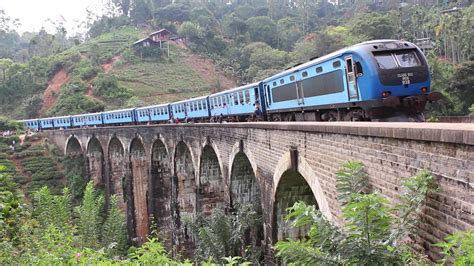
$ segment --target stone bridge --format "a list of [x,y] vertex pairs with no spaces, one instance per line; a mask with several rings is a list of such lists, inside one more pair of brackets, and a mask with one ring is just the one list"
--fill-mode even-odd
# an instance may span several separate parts
[[342,220],[336,192],[336,171],[346,160],[359,160],[363,162],[369,175],[371,188],[395,203],[400,193],[400,179],[411,176],[421,169],[430,169],[437,179],[440,190],[428,198],[415,239],[419,249],[423,249],[431,256],[437,256],[431,246],[446,236],[460,230],[474,230],[474,124],[414,123],[320,123],[256,123],[161,125],[89,128],[48,131],[49,140],[70,156],[83,156],[88,176],[98,187],[103,187],[108,195],[116,194],[120,205],[127,213],[129,235],[140,244],[149,232],[151,221],[156,223],[168,248],[176,247],[186,253],[190,252],[194,245],[185,221],[194,217],[199,213],[208,214],[216,207],[221,207],[228,211],[241,203],[253,203],[263,215],[263,222],[255,241],[269,254],[271,245],[277,240],[291,236],[300,236],[302,232],[292,229],[283,219],[286,208],[298,200],[314,203],[328,219],[340,224]]

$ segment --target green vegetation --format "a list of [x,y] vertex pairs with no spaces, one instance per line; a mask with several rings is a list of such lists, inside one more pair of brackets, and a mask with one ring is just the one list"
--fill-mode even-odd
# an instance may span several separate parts
[[[403,240],[415,229],[417,222],[416,214],[420,212],[427,194],[433,192],[433,176],[427,171],[421,171],[415,176],[403,179],[401,184],[404,188],[400,201],[395,207],[389,207],[387,200],[380,195],[366,192],[367,176],[364,171],[361,162],[348,161],[337,173],[337,184],[343,217],[346,222],[342,227],[337,227],[330,222],[313,206],[308,206],[303,202],[298,202],[290,209],[286,220],[291,220],[296,227],[311,226],[306,239],[279,241],[276,245],[277,252],[276,256],[280,258],[286,263],[291,263],[297,265],[321,263],[327,265],[401,265],[422,263],[406,244]],[[398,219],[393,219],[394,215],[398,215]]]
[[235,213],[227,214],[220,208],[214,210],[210,216],[199,215],[196,221],[190,222],[190,227],[191,231],[196,238],[197,246],[195,253],[196,257],[202,260],[212,260],[213,257],[220,263],[224,263],[227,257],[239,257],[244,260],[257,264],[261,261],[262,251],[258,242],[256,233],[258,226],[262,223],[260,215],[256,211],[252,204],[240,206]]

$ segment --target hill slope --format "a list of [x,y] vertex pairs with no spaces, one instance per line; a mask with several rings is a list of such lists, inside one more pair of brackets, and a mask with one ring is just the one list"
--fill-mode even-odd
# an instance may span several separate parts
[[42,94],[43,100],[40,116],[65,115],[135,106],[139,106],[170,102],[207,94],[236,86],[236,81],[228,77],[208,59],[194,54],[182,44],[171,41],[169,57],[166,48],[162,49],[159,56],[142,58],[132,49],[132,43],[147,34],[132,27],[124,27],[114,32],[107,33],[63,52],[55,57],[57,69],[48,81],[47,86]]

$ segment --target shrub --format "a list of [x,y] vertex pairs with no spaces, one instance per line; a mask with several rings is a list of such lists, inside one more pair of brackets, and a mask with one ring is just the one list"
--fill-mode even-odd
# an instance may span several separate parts
[[[434,191],[433,178],[430,173],[424,170],[412,177],[403,179],[402,185],[405,189],[402,194],[400,203],[393,208],[389,207],[386,200],[379,195],[372,193],[366,194],[364,187],[356,183],[366,183],[367,176],[364,172],[360,162],[347,162],[338,173],[337,186],[342,209],[343,217],[346,222],[341,228],[337,227],[330,222],[313,206],[308,206],[303,202],[298,202],[288,210],[287,220],[292,220],[295,227],[311,225],[307,239],[280,241],[275,246],[277,251],[276,256],[282,259],[285,263],[306,264],[353,265],[400,265],[414,263],[418,260],[401,240],[405,239],[413,230],[417,223],[416,215],[423,205],[427,193]],[[394,215],[398,215],[398,219],[393,219]]]

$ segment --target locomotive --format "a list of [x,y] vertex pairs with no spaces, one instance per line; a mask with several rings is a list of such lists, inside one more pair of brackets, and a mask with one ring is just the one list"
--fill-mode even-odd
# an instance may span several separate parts
[[423,111],[427,102],[440,100],[441,94],[430,90],[431,78],[426,58],[418,47],[411,42],[396,40],[374,40],[357,44],[295,66],[258,82],[208,95],[172,103],[87,114],[36,119],[22,120],[26,127],[33,129],[46,129],[94,126],[150,123],[163,123],[182,120],[200,122],[227,121],[250,121],[254,120],[273,121],[423,121]]

